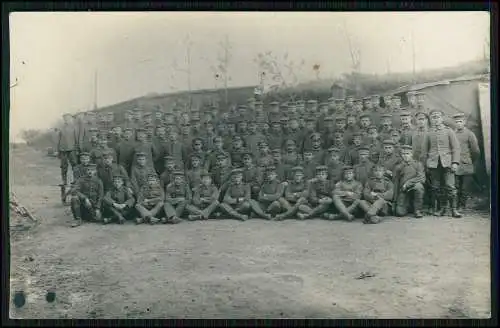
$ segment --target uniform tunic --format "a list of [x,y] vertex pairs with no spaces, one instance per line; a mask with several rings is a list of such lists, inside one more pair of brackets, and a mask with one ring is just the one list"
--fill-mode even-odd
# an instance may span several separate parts
[[354,171],[355,179],[361,183],[363,186],[369,178],[374,164],[371,161],[367,160],[369,161],[362,162],[354,166]]
[[457,170],[456,175],[467,175],[474,174],[474,160],[479,156],[480,152],[478,141],[476,137],[472,131],[464,127],[463,129],[455,131],[458,140],[460,145],[460,163]]
[[[354,180],[350,181],[342,180],[335,184],[335,195],[340,197],[343,201],[353,201],[357,199],[360,199],[363,191],[363,185],[360,181]],[[351,192],[355,194],[351,196],[346,195],[346,192]]]
[[379,160],[378,164],[383,165],[385,169],[391,171],[393,174],[396,167],[399,163],[400,161],[400,157],[394,153],[389,155],[382,153]]
[[410,125],[406,126],[401,126],[400,132],[401,130],[400,141],[400,145],[412,145],[412,139],[414,132],[414,128]]
[[166,186],[172,182],[173,180],[173,172],[177,170],[179,168],[175,168],[172,170],[168,170],[166,167],[165,169],[161,175],[160,176],[160,185],[165,191]]
[[310,181],[309,186],[309,199],[312,204],[318,204],[320,198],[328,197],[330,198],[332,197],[332,193],[334,189],[334,183],[330,180],[322,181],[316,178],[315,178]]
[[96,176],[90,177],[86,176],[81,178],[76,182],[74,190],[74,194],[81,200],[88,198],[92,204],[94,209],[100,209],[102,205],[102,200],[104,195],[104,191],[102,181]]
[[276,201],[281,197],[283,196],[284,192],[284,187],[282,183],[277,180],[272,180],[274,181],[266,181],[262,184],[261,189],[259,195],[259,201],[268,204],[272,202]]
[[396,167],[393,182],[394,180],[394,187],[395,193],[400,192],[401,187],[405,184],[412,185],[416,183],[425,183],[425,172],[422,163],[418,161],[413,160],[407,163],[403,161]]
[[134,145],[132,166],[135,167],[137,164],[137,153],[142,152],[146,154],[146,165],[149,166],[153,167],[154,163],[153,158],[153,152],[154,152],[153,148],[152,143],[151,143],[147,141],[143,142],[138,142]]
[[151,174],[155,174],[156,176],[156,173],[152,167],[147,166],[141,167],[137,166],[133,168],[132,169],[130,177],[130,184],[133,190],[136,194],[138,193],[142,186],[146,185],[148,182],[148,175]]
[[182,184],[178,185],[174,183],[170,183],[166,188],[165,193],[165,200],[173,205],[176,205],[176,203],[172,203],[173,199],[181,197],[185,198],[185,201],[190,202],[191,200],[192,194],[190,189],[187,183],[183,182]]
[[437,168],[440,161],[443,168],[450,167],[452,163],[460,163],[460,144],[454,131],[444,126],[439,127],[435,127],[429,130],[425,137],[424,146],[424,154],[426,154],[426,166],[429,168]]
[[186,174],[187,182],[190,188],[192,189],[196,187],[201,184],[201,177],[202,169],[200,168],[196,169],[192,169],[187,171]]
[[303,197],[307,199],[309,196],[308,192],[309,192],[307,183],[306,181],[302,181],[299,183],[294,182],[296,181],[290,180],[285,188],[284,196],[287,201],[293,204],[297,202],[299,198]]
[[[147,208],[151,208],[155,206],[160,202],[164,201],[165,194],[163,190],[159,184],[152,185],[152,186],[147,183],[141,187],[138,193],[137,199],[137,203]],[[143,204],[146,199],[151,202],[148,204]]]
[[[231,183],[225,193],[225,198],[227,197],[231,200],[235,201],[237,199],[235,198],[242,199],[242,201],[236,203],[238,204],[242,202],[243,201],[249,201],[251,198],[251,192],[250,187],[248,184],[240,183],[242,184],[237,184]],[[236,205],[234,204],[229,204],[232,205]],[[232,203],[232,201],[229,202]]]
[[98,148],[93,148],[90,152],[91,161],[94,163],[98,166],[104,165],[103,164],[103,157],[104,153],[108,152],[112,152],[113,162],[116,162],[117,159],[116,152],[114,149],[107,147],[103,148],[97,147]]
[[311,161],[312,162],[304,162],[303,164],[304,172],[304,176],[305,180],[309,180],[314,178],[316,175],[315,171],[317,166],[315,162]]
[[[219,191],[216,186],[212,185],[208,186],[202,184],[193,189],[193,204],[198,207],[205,207],[217,200],[219,196]],[[210,202],[204,202],[203,203],[202,198],[208,198]]]
[[423,164],[425,159],[424,148],[425,136],[427,132],[427,130],[425,127],[421,128],[416,127],[413,132],[411,143],[413,151],[413,159],[421,161]]
[[380,194],[385,201],[390,202],[393,200],[394,194],[394,185],[390,180],[383,178],[377,179],[379,178],[372,177],[365,183],[363,191],[363,198],[368,201],[373,202],[377,200],[378,198],[371,195],[372,191],[373,192]]
[[131,140],[121,140],[116,149],[117,157],[117,163],[123,166],[125,169],[130,170],[130,167],[133,162],[133,157],[135,145],[135,142]]
[[118,175],[124,177],[124,185],[129,187],[129,180],[128,175],[124,167],[120,165],[112,162],[110,166],[104,164],[97,167],[97,174],[103,183],[104,191],[105,193],[113,188],[113,178]]
[[59,133],[58,150],[59,152],[68,151],[72,151],[76,150],[76,147],[78,143],[77,131],[75,126],[73,125],[66,124],[60,129]]
[[285,153],[282,158],[282,162],[284,166],[285,172],[285,177],[286,179],[290,179],[292,178],[291,174],[291,170],[293,167],[301,165],[302,161],[301,155],[296,152],[291,152],[293,153]]
[[113,203],[124,204],[125,204],[130,208],[133,206],[135,201],[133,193],[130,192],[126,186],[122,186],[119,188],[113,187],[111,190],[107,191],[103,199],[104,204],[108,206],[109,207],[113,207]]

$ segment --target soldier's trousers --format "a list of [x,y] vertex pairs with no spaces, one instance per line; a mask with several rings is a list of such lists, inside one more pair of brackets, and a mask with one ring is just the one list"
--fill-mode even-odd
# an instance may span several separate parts
[[308,214],[308,218],[313,218],[324,213],[334,211],[335,209],[333,202],[329,202],[325,203],[321,203],[323,204],[318,203],[316,204],[311,204],[314,205],[312,206],[317,205],[311,209],[313,210]]
[[103,217],[107,218],[116,219],[114,220],[124,219],[126,220],[132,218],[134,212],[133,208],[126,207],[123,209],[117,209],[112,206],[106,205],[104,205],[103,208],[103,214],[102,212]]
[[192,204],[188,204],[186,207],[187,211],[192,214],[198,215],[202,215],[206,217],[208,217],[218,208],[220,204],[218,200],[216,200],[211,203],[204,203],[196,205]]
[[163,202],[158,202],[158,203],[154,205],[136,204],[135,208],[136,208],[139,213],[140,216],[144,219],[148,219],[152,217],[157,217],[161,215],[161,212],[163,208]]
[[78,220],[93,221],[100,221],[102,217],[97,215],[96,216],[96,211],[100,208],[97,208],[96,204],[92,203],[90,208],[86,206],[85,202],[81,201],[79,197],[73,196],[71,199],[71,209],[74,219]]
[[165,213],[167,218],[171,218],[175,216],[176,217],[181,218],[185,212],[187,207],[188,203],[187,201],[182,201],[174,205],[168,202],[165,202],[164,207]]
[[467,201],[470,197],[470,193],[469,191],[472,186],[474,183],[474,175],[456,175],[457,191],[458,200],[459,202],[459,206],[464,207],[466,206]]
[[220,207],[224,212],[232,217],[239,218],[243,215],[250,214],[252,211],[261,217],[266,217],[265,213],[260,206],[255,200],[251,200],[247,201],[244,201],[238,204],[232,205],[224,202],[220,204]]
[[416,183],[412,189],[405,192],[399,191],[395,202],[395,214],[400,217],[408,214],[410,202],[412,202],[414,211],[422,211],[424,192],[424,186],[420,183]]
[[267,201],[260,201],[259,204],[264,211],[270,214],[275,215],[276,215],[282,212],[286,207],[287,203],[285,199],[283,198],[279,198],[278,200],[269,202]]
[[[452,172],[450,167],[444,168],[441,163],[440,159],[437,168],[427,168],[430,175],[431,189],[431,204],[433,205],[435,201],[440,200],[440,204],[442,208],[447,206],[448,201],[454,201],[457,195],[457,191],[455,183],[455,176],[454,172]],[[442,194],[441,199],[439,199],[440,195],[440,190],[444,190],[444,194]]]
[[77,165],[77,156],[76,151],[61,151],[60,153],[59,151],[60,163],[61,173],[62,183],[66,185],[68,183],[67,178],[67,173],[69,165],[71,165],[72,169]]
[[363,200],[359,201],[359,206],[366,214],[369,217],[381,214],[383,216],[387,215],[389,211],[389,207],[387,201],[383,199],[377,199],[373,201]]
[[312,209],[305,198],[300,198],[297,202],[293,203],[288,201],[284,198],[282,204],[286,212],[282,214],[283,218],[288,218],[300,212],[301,213],[310,214],[312,211]]
[[360,200],[358,199],[355,200],[351,199],[344,199],[340,196],[335,195],[333,198],[333,203],[338,211],[338,212],[344,216],[352,215],[354,212],[359,206]]

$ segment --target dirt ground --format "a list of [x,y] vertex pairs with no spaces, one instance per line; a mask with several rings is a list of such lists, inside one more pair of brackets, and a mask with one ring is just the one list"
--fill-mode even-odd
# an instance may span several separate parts
[[[77,228],[69,228],[70,210],[59,202],[59,168],[57,159],[27,148],[10,149],[10,187],[20,200],[41,222],[35,226],[11,213],[11,290],[23,289],[27,296],[26,304],[20,310],[11,305],[10,318],[486,318],[490,316],[490,219],[488,214],[468,213],[461,219],[429,217],[419,220],[410,218],[392,219],[378,225],[364,225],[360,222],[295,221],[271,222],[252,220],[245,222],[226,220],[207,222],[188,222],[173,226],[168,225],[152,226],[86,224]],[[48,303],[45,297],[48,288],[56,291],[56,302]],[[356,279],[363,272],[370,272],[372,277]],[[28,230],[21,229],[28,225],[33,226]]]

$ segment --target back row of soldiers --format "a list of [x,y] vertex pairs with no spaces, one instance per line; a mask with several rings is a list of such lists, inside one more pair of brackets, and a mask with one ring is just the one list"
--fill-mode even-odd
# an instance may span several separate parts
[[[267,180],[266,169],[274,167],[277,182],[293,181],[295,172],[300,166],[306,181],[318,179],[317,168],[326,166],[327,180],[334,184],[342,181],[344,164],[352,167],[355,180],[364,187],[371,179],[374,165],[384,167],[383,178],[393,184],[395,188],[389,204],[397,215],[412,209],[417,217],[421,217],[422,198],[426,193],[429,211],[434,214],[445,215],[450,206],[454,217],[459,217],[458,206],[465,206],[467,195],[465,187],[474,173],[473,161],[480,155],[476,137],[465,125],[465,115],[459,114],[443,123],[443,113],[438,110],[427,111],[424,106],[425,93],[408,93],[409,108],[401,108],[400,97],[384,96],[382,109],[379,96],[367,97],[362,101],[349,98],[342,100],[331,99],[326,103],[319,104],[314,100],[286,104],[272,103],[265,109],[260,102],[253,99],[245,106],[240,106],[225,113],[218,113],[213,107],[201,112],[195,109],[188,113],[178,111],[149,113],[139,109],[127,111],[123,124],[115,124],[112,114],[102,115],[97,120],[93,111],[77,115],[76,124],[70,114],[64,115],[65,123],[60,132],[58,147],[63,183],[62,194],[64,202],[69,192],[67,177],[68,164],[72,164],[75,181],[82,175],[88,162],[96,164],[96,170],[106,190],[112,188],[114,175],[123,176],[131,194],[139,195],[140,187],[133,178],[141,162],[154,173],[163,189],[171,182],[173,172],[183,172],[189,190],[193,191],[201,185],[202,172],[208,172],[219,192],[226,192],[232,168],[243,169],[243,182],[251,184],[252,200],[258,201],[258,187]],[[411,150],[411,163],[403,160],[404,149]],[[144,170],[142,182],[146,182],[148,173]],[[121,168],[110,170],[109,166]]]

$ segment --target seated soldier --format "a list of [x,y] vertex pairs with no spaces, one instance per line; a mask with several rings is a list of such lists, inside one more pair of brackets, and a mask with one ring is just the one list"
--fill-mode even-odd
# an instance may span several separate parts
[[408,145],[402,145],[401,150],[402,162],[396,167],[394,176],[395,208],[395,214],[400,217],[408,214],[410,202],[412,202],[415,216],[417,218],[423,218],[422,211],[424,193],[425,173],[422,163],[413,159],[413,153],[412,146]]
[[229,185],[231,178],[232,167],[230,166],[229,161],[230,160],[226,153],[219,153],[217,156],[218,165],[212,173],[212,178],[213,182],[220,192],[219,202],[222,202],[222,199],[226,190]]
[[191,203],[192,194],[190,189],[188,185],[185,180],[185,176],[183,171],[176,171],[173,175],[174,181],[168,185],[167,185],[165,193],[165,202],[164,207],[166,216],[162,222],[167,223],[175,224],[181,222],[184,215],[186,211],[186,206]]
[[308,191],[308,186],[307,181],[304,180],[304,169],[299,166],[292,168],[293,175],[293,179],[288,180],[288,184],[285,188],[285,195],[283,203],[282,201],[283,206],[286,210],[286,212],[278,215],[275,218],[276,221],[279,221],[290,218],[294,215],[306,215],[312,212],[312,210],[308,202],[308,198],[309,196]]
[[334,218],[344,218],[350,221],[354,220],[354,216],[353,214],[359,205],[363,189],[363,185],[358,181],[354,179],[354,169],[350,166],[345,166],[343,170],[343,179],[335,184],[335,188],[333,192],[333,203],[340,214]]
[[106,193],[113,188],[114,184],[113,177],[115,175],[119,175],[123,177],[125,185],[128,189],[130,182],[127,173],[124,167],[118,164],[114,163],[113,158],[114,154],[110,151],[103,152],[103,157],[102,164],[97,166],[97,175],[103,183],[104,193]]
[[377,127],[373,125],[369,127],[368,126],[367,132],[368,134],[365,139],[366,144],[364,145],[369,148],[370,152],[370,161],[373,163],[378,163],[379,161],[380,155],[382,152],[382,145],[378,137],[378,134]]
[[370,160],[370,149],[367,147],[360,147],[358,153],[359,159],[359,163],[353,167],[354,170],[355,180],[360,182],[363,186],[366,183],[371,173],[372,168],[374,164]]
[[304,175],[305,180],[308,181],[314,178],[316,174],[316,164],[314,161],[313,155],[311,151],[309,150],[305,150],[303,155],[304,161],[303,163]]
[[231,217],[245,222],[248,218],[248,215],[253,211],[262,217],[266,217],[267,216],[256,202],[251,199],[251,194],[250,185],[243,183],[243,169],[234,169],[231,173],[231,181],[228,186],[223,198],[223,202],[220,204],[220,208]]
[[73,192],[77,181],[81,178],[85,176],[86,176],[86,168],[90,163],[90,154],[87,152],[81,152],[80,155],[80,159],[79,164],[74,167],[73,172],[73,182],[70,188],[66,189],[66,185],[61,185],[62,191],[61,189],[62,198],[62,202],[63,204],[67,204],[67,199],[69,195]]
[[316,178],[312,179],[309,183],[309,203],[313,206],[313,210],[309,213],[305,214],[299,213],[297,217],[304,220],[309,219],[322,215],[321,216],[328,219],[332,219],[331,213],[327,213],[332,209],[332,200],[331,196],[333,191],[334,184],[328,178],[328,167],[321,165],[316,167]]
[[131,190],[124,185],[124,182],[126,177],[121,175],[113,175],[113,187],[111,190],[107,191],[103,199],[103,223],[105,224],[110,223],[114,218],[119,224],[123,224],[128,217],[129,217],[134,206],[135,200],[134,196]]
[[166,187],[166,186],[172,182],[173,180],[173,173],[178,170],[179,170],[179,168],[177,164],[178,162],[173,158],[175,157],[169,156],[168,155],[164,157],[164,166],[165,168],[163,172],[160,176],[160,185],[164,191]]
[[135,207],[139,213],[140,217],[136,218],[136,224],[140,224],[146,222],[151,224],[155,224],[159,222],[163,207],[164,201],[164,192],[159,183],[159,180],[155,172],[150,172],[147,176],[147,183],[141,187],[138,193],[137,198],[137,202]]
[[328,176],[331,181],[335,183],[336,183],[341,180],[342,176],[344,162],[343,164],[340,160],[340,156],[341,150],[333,146],[328,149],[329,153],[329,157],[326,159],[325,163],[328,168]]
[[223,147],[223,138],[220,136],[215,136],[213,139],[213,147],[209,152],[207,156],[207,160],[206,162],[205,169],[211,172],[217,167],[217,154],[222,153],[224,153],[229,159],[229,153],[226,152]]
[[399,164],[400,160],[400,156],[395,153],[394,141],[390,139],[384,140],[383,145],[383,152],[380,157],[378,164],[384,166],[385,170],[385,174],[389,179],[393,178],[395,168]]
[[283,203],[284,186],[281,182],[277,180],[277,175],[275,166],[268,166],[266,169],[264,181],[263,181],[258,197],[259,204],[264,210],[265,214],[264,218],[270,220],[283,211],[282,205]]
[[378,164],[373,166],[371,177],[365,185],[363,191],[363,196],[364,200],[360,200],[359,207],[366,213],[364,223],[370,223],[375,224],[381,221],[379,214],[385,216],[389,214],[392,200],[394,195],[393,190],[393,183],[388,179],[384,177],[385,171],[384,165]]
[[97,177],[95,164],[88,164],[85,169],[85,176],[80,178],[76,183],[72,193],[71,206],[72,213],[75,220],[71,227],[76,227],[82,224],[82,220],[91,221],[100,221],[102,217],[101,211],[102,201],[104,194],[102,181]]
[[191,161],[193,157],[191,156],[195,155],[197,156],[200,162],[200,166],[199,164],[200,169],[204,167],[205,167],[207,160],[207,155],[203,148],[203,139],[199,137],[195,137],[192,141],[192,146],[187,155],[186,153],[186,156],[188,156],[188,160],[186,162],[186,168],[191,170],[192,166],[192,165]]
[[192,204],[188,204],[186,207],[190,214],[187,218],[191,221],[200,220],[206,220],[210,219],[212,214],[218,209],[219,203],[218,199],[219,197],[219,191],[216,186],[212,184],[212,179],[210,173],[207,171],[202,171],[201,176],[201,184],[194,188],[193,193]]
[[302,159],[296,148],[296,144],[295,140],[291,139],[287,139],[285,142],[285,153],[282,157],[283,165],[285,173],[285,179],[287,180],[292,178],[291,169],[296,166],[301,165]]
[[[270,164],[275,167],[278,179],[278,180],[282,181],[286,181],[286,177],[285,166],[283,163],[282,158],[282,154],[281,149],[272,149],[272,152],[273,162]],[[265,168],[264,168],[262,169],[261,170],[261,176],[265,176]]]
[[147,163],[146,154],[142,152],[138,152],[136,155],[136,162],[133,166],[131,174],[130,181],[131,188],[134,194],[137,195],[142,187],[147,184],[148,180],[148,174],[156,174],[156,173],[153,167]]
[[190,164],[190,168],[186,173],[187,184],[191,190],[201,184],[201,183],[202,161],[199,155],[200,154],[193,154],[195,153],[191,154]]
[[257,158],[257,167],[264,167],[269,165],[273,162],[273,158],[268,144],[266,140],[261,140],[259,143],[259,155]]
[[231,164],[236,167],[240,169],[243,165],[243,153],[246,152],[242,138],[238,135],[234,135],[233,138],[232,145],[230,153],[231,159]]
[[251,189],[251,193],[252,199],[256,199],[258,196],[260,190],[260,186],[262,182],[261,171],[253,164],[252,154],[248,151],[243,154],[243,182],[250,185]]

